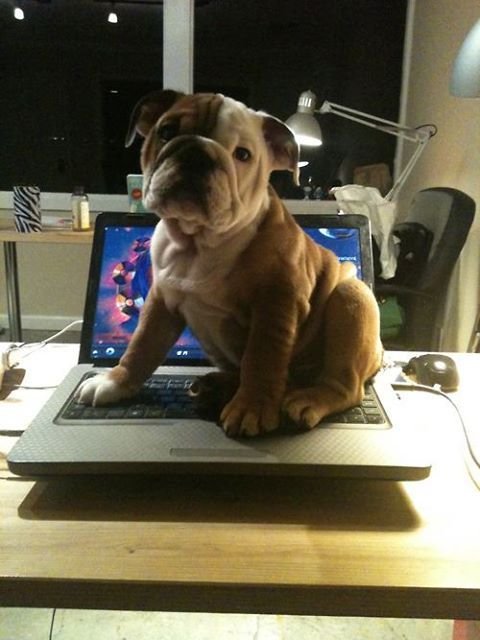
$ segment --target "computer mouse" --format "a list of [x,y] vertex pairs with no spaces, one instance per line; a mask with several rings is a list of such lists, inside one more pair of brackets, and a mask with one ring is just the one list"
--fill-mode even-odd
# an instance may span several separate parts
[[441,354],[430,353],[417,356],[412,358],[403,369],[405,373],[414,377],[417,383],[433,387],[439,385],[442,391],[454,391],[458,388],[459,382],[458,370],[454,361],[451,357]]

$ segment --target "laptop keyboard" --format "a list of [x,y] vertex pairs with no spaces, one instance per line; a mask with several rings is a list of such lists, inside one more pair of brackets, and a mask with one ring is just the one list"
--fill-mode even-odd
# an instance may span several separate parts
[[374,425],[381,425],[386,423],[386,419],[377,398],[372,386],[367,385],[365,389],[365,394],[361,405],[356,406],[341,413],[329,415],[324,421],[343,424]]
[[183,375],[177,376],[154,375],[145,383],[140,393],[134,397],[116,404],[102,407],[93,407],[82,404],[71,398],[60,414],[64,420],[108,420],[139,419],[143,418],[158,419],[193,418],[197,417],[188,391],[193,381]]
[[[174,376],[154,375],[145,383],[140,393],[133,398],[112,405],[101,407],[94,407],[80,403],[71,397],[55,420],[62,423],[77,423],[81,421],[88,421],[88,423],[148,419],[193,419],[198,418],[191,398],[188,394],[188,389],[194,380],[183,375]],[[363,426],[367,425],[386,426],[387,421],[372,386],[367,386],[364,399],[361,405],[352,408],[344,412],[326,417],[323,421],[331,423]]]

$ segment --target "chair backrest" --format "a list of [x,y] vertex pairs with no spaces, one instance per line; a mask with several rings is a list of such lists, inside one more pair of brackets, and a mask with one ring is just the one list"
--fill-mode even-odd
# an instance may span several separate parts
[[395,225],[393,232],[394,237],[398,242],[398,250],[396,270],[393,281],[396,285],[411,287],[416,287],[428,261],[433,240],[433,232],[420,223],[410,221],[401,223]]
[[[400,333],[391,341],[385,342],[387,348],[435,351],[441,347],[441,336],[444,317],[444,309],[450,277],[467,238],[475,213],[475,201],[466,194],[453,188],[437,187],[422,190],[415,197],[405,221],[394,227],[400,240],[404,238],[412,249],[413,263],[405,266],[415,269],[415,277],[406,269],[399,276],[397,283],[393,278],[392,285],[386,284],[387,295],[395,295],[404,313],[403,323]],[[424,230],[424,235],[412,239],[405,231],[412,233],[419,229]],[[409,282],[401,282],[402,276],[405,281],[407,275]],[[404,249],[405,256],[408,260],[408,251]],[[381,286],[377,290],[382,295]]]
[[405,221],[419,223],[432,232],[433,238],[427,261],[416,288],[424,292],[445,291],[454,267],[464,245],[475,215],[475,203],[473,199],[463,192],[456,189],[444,187],[437,187],[422,190],[415,197]]

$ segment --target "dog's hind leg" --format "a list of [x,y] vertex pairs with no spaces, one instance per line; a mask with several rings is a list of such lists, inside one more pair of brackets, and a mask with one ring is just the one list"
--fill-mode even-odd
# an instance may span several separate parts
[[363,397],[365,382],[375,374],[381,366],[382,350],[379,334],[379,315],[378,306],[372,293],[363,283],[353,277],[340,283],[332,293],[325,308],[321,328],[321,340],[312,348],[313,358],[317,348],[321,348],[323,367],[313,377],[312,384],[288,391],[284,399],[283,408],[292,420],[303,427],[313,428],[327,415],[345,410],[360,403]]

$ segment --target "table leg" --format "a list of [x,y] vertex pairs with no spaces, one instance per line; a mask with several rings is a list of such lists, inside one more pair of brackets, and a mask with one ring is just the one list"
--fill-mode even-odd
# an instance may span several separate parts
[[4,247],[6,283],[7,307],[10,335],[10,340],[17,342],[22,342],[22,334],[19,291],[16,247],[16,243],[6,241]]

